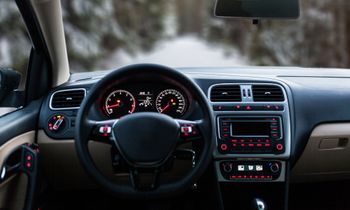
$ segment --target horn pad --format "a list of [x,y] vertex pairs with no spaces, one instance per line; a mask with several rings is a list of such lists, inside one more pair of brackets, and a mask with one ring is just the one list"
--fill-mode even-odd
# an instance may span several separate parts
[[174,119],[164,114],[142,112],[140,113],[136,113],[122,117],[113,127],[113,134],[116,145],[124,159],[131,165],[139,167],[148,167],[157,166],[165,162],[175,149],[180,135],[180,126]]

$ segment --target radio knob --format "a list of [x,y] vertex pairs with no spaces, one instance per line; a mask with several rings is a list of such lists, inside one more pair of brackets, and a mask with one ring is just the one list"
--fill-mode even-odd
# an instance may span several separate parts
[[278,151],[282,151],[283,149],[283,145],[282,144],[278,144],[277,143],[276,148]]
[[275,173],[279,172],[280,168],[278,163],[272,163],[271,162],[270,167],[271,172]]
[[233,167],[232,163],[228,162],[224,162],[226,163],[223,163],[222,168],[223,166],[223,170],[227,173],[228,173],[232,172],[233,168]]

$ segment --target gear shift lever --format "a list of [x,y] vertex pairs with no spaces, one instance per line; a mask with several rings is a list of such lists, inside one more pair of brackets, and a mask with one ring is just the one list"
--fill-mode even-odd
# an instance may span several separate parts
[[267,210],[267,207],[265,203],[262,199],[256,198],[254,200],[253,198],[252,206],[252,210]]

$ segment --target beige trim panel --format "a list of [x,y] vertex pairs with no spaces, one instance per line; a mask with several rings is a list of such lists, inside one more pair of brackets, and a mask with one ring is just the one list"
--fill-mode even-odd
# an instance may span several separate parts
[[24,205],[25,205],[26,193],[27,186],[28,180],[26,175],[22,173],[22,174],[15,175],[4,182],[4,183],[0,184],[0,209],[12,210],[16,210],[23,209]]
[[69,67],[65,36],[64,32],[63,23],[62,17],[61,4],[60,0],[31,0],[32,5],[35,12],[43,33],[44,38],[46,42],[52,63],[53,76],[52,74],[53,87],[58,86],[68,81],[69,77]]
[[313,131],[302,155],[295,166],[292,171],[292,181],[296,182],[313,181],[328,181],[340,179],[350,179],[350,123],[334,123],[330,124],[323,124],[316,127]]
[[20,146],[23,144],[29,143],[33,143],[35,138],[35,133],[34,131],[30,131],[30,132],[25,133],[14,138],[10,140],[0,147],[0,166],[1,168],[4,163],[5,159],[14,151]]

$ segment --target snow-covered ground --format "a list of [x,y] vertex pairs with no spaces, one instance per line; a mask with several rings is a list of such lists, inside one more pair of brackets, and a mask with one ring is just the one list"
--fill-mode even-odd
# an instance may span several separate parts
[[175,67],[196,67],[200,66],[211,67],[240,66],[249,64],[247,58],[241,56],[237,50],[232,50],[229,54],[221,48],[217,46],[208,45],[208,43],[194,36],[184,36],[162,41],[150,52],[143,52],[135,55],[131,55],[122,50],[118,50],[109,57],[101,60],[98,66],[110,67],[114,65],[121,66],[136,63],[155,63]]

